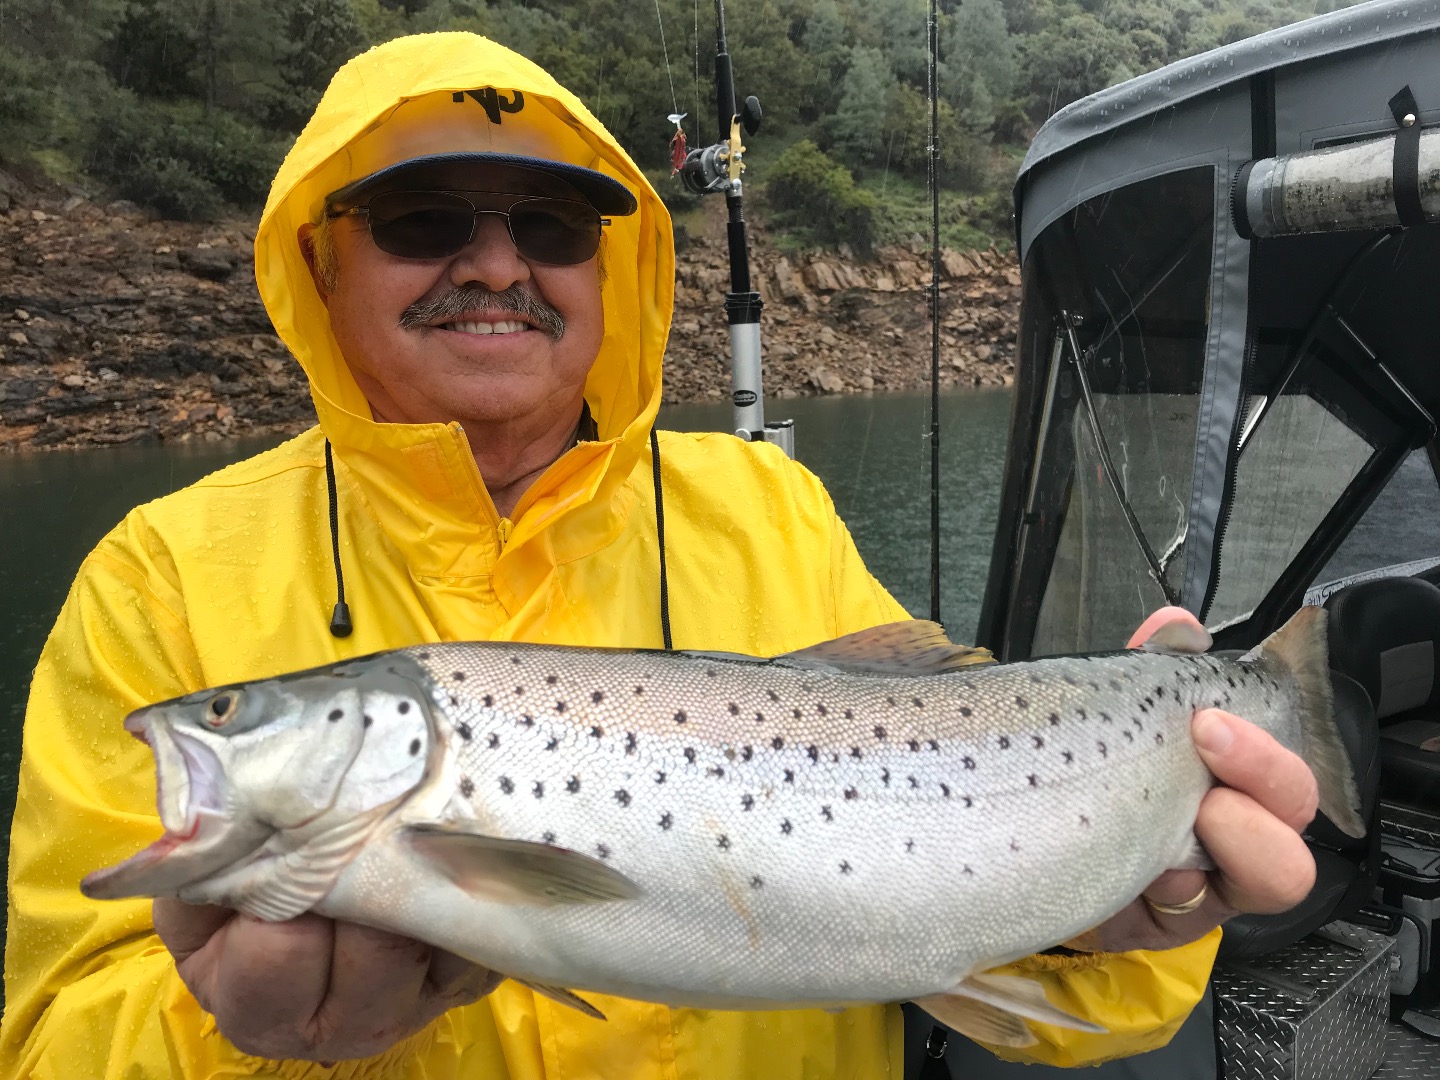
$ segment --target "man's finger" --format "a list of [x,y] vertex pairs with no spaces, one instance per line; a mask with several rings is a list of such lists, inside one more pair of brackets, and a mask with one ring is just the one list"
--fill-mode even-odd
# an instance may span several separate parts
[[206,945],[217,932],[238,914],[234,909],[208,905],[194,905],[172,898],[156,898],[152,905],[153,926],[161,940],[178,963],[183,962]]
[[330,1041],[345,1048],[345,1057],[366,1056],[380,1051],[422,1026],[431,1017],[418,1015],[417,1008],[430,966],[431,947],[411,938],[352,923],[336,923],[335,950],[330,985],[321,1013],[316,1017],[321,1049]]
[[1239,911],[1266,915],[1287,910],[1304,900],[1315,883],[1315,860],[1298,832],[1243,792],[1220,786],[1207,793],[1201,805],[1195,828],[1197,836],[1217,865],[1218,875],[1212,876],[1212,887],[1218,888],[1224,901]]
[[1314,818],[1318,807],[1318,790],[1314,776],[1304,761],[1256,726],[1218,709],[1203,709],[1192,718],[1192,738],[1205,764],[1222,784],[1247,794],[1267,810],[1297,831],[1306,828]]

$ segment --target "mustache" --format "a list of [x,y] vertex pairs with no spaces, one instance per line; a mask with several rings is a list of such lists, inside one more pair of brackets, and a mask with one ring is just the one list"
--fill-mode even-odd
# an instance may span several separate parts
[[478,285],[461,286],[432,299],[419,301],[407,307],[401,315],[399,324],[402,329],[411,329],[459,319],[463,315],[481,310],[506,312],[521,316],[553,340],[560,340],[565,330],[564,318],[558,310],[523,288],[518,283],[499,292]]

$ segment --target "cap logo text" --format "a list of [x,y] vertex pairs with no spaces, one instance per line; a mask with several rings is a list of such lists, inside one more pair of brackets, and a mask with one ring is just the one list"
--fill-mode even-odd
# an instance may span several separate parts
[[524,106],[523,93],[517,90],[513,92],[513,97],[507,98],[492,87],[476,89],[452,93],[452,100],[458,103],[469,97],[483,107],[490,122],[497,125],[502,123],[502,113],[516,113],[522,110]]

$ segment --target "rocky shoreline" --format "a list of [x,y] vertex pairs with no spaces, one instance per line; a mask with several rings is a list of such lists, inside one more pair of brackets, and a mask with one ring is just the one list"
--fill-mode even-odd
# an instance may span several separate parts
[[[274,332],[255,289],[252,258],[254,220],[236,219],[207,224],[158,221],[126,203],[96,204],[81,194],[35,193],[0,171],[0,452],[295,433],[315,422],[304,375]],[[760,228],[752,228],[751,270],[762,298],[766,394],[781,398],[855,392],[897,392],[929,386],[930,345],[928,254],[893,247],[862,263],[847,252],[780,254]],[[942,383],[947,386],[1001,385],[1009,381],[1018,317],[1020,275],[1010,254],[946,251],[942,289]],[[721,206],[716,228],[682,241],[674,321],[666,361],[665,402],[723,400],[729,395],[728,332],[721,309],[728,277]]]

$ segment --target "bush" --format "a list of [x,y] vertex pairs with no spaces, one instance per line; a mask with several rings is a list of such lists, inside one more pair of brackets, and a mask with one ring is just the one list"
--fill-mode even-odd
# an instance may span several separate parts
[[246,207],[262,202],[282,154],[282,147],[261,130],[224,111],[189,102],[171,105],[142,101],[122,90],[100,112],[88,146],[87,166],[97,178],[116,187],[133,200],[167,215],[195,221],[213,216],[224,202]]
[[774,212],[779,224],[804,231],[819,242],[829,244],[847,243],[865,255],[873,249],[878,201],[874,195],[857,187],[850,172],[825,154],[808,138],[794,144],[778,157],[770,170],[764,191],[766,201]]

